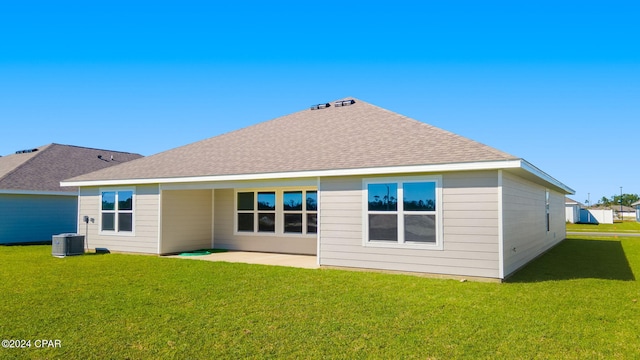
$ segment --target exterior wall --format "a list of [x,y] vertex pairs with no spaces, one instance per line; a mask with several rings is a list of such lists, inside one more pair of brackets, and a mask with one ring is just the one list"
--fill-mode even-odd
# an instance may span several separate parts
[[640,205],[636,207],[636,221],[640,222]]
[[77,196],[0,194],[0,244],[51,241],[53,235],[64,233],[75,233],[77,228]]
[[[364,246],[362,197],[363,193],[362,177],[342,177],[322,178],[320,189],[320,264],[327,266],[353,267],[400,271],[497,278],[499,274],[498,171],[471,172],[447,173],[442,176],[443,240],[443,250],[378,247]],[[429,174],[406,174],[412,176]]]
[[580,206],[576,204],[577,205],[565,205],[565,210],[566,216],[565,221],[571,223],[576,223],[580,221]]
[[626,211],[622,211],[624,212],[618,212],[617,215],[619,219],[626,220],[631,220],[636,219],[636,212]]
[[546,188],[507,172],[503,172],[502,179],[504,262],[504,276],[507,276],[561,241],[566,237],[565,210],[564,194],[556,192],[550,190],[550,230],[547,232],[546,219]]
[[[103,247],[113,251],[148,253],[158,254],[159,224],[159,185],[134,186],[135,191],[134,214],[134,235],[119,234],[115,235],[99,234],[101,201],[100,196],[100,189],[108,191],[109,187],[84,187],[80,189],[78,232],[87,236],[88,248]],[[92,221],[87,226],[82,220],[83,216],[88,216]]]
[[235,194],[234,189],[217,189],[214,195],[214,247],[222,249],[246,251],[266,252],[300,254],[316,255],[317,251],[317,236],[278,235],[266,234],[234,234],[235,204],[234,198]]
[[212,190],[170,190],[161,192],[162,212],[162,222],[160,253],[164,254],[171,253],[208,248],[212,248],[212,223],[213,219],[212,208]]

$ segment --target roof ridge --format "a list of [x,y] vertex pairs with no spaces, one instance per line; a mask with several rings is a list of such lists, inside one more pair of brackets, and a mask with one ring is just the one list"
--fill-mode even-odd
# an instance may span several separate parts
[[70,147],[78,148],[91,150],[106,151],[117,153],[127,154],[140,155],[142,155],[138,153],[134,153],[130,152],[113,150],[107,149],[98,148],[83,146],[76,145],[62,144],[56,143],[52,143],[48,145],[52,145]]

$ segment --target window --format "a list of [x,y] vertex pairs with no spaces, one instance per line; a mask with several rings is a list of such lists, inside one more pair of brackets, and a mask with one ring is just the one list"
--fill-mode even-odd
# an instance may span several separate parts
[[313,234],[317,233],[317,191],[285,191],[283,194],[284,233],[300,233]]
[[275,232],[275,192],[237,192],[237,232],[253,232],[257,229],[258,232]]
[[306,224],[307,234],[317,234],[317,213],[318,209],[317,204],[317,191],[306,191],[306,200],[305,204],[306,216],[307,221]]
[[238,191],[236,199],[237,213],[236,231],[246,233],[300,234],[317,234],[317,190],[296,190],[294,191]]
[[399,179],[369,179],[364,181],[364,186],[367,212],[364,218],[365,245],[436,247],[441,248],[441,241],[439,241],[441,215],[438,203],[440,189],[439,185],[440,181],[439,177],[408,177]]
[[101,191],[101,231],[108,232],[129,232],[129,233],[133,232],[133,198],[134,192],[131,190],[116,190],[112,191]]
[[545,203],[546,223],[546,231],[549,232],[550,230],[550,195],[549,190],[546,190],[545,195]]

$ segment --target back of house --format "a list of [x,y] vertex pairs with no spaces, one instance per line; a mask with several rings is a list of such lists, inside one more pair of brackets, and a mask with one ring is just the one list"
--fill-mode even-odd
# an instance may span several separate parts
[[80,187],[79,214],[94,220],[87,228],[90,247],[104,247],[118,251],[163,254],[206,248],[314,255],[321,266],[502,279],[565,238],[565,195],[574,193],[570,188],[522,159],[466,138],[356,99],[350,98],[315,105],[308,109],[111,168],[66,180],[63,185]]

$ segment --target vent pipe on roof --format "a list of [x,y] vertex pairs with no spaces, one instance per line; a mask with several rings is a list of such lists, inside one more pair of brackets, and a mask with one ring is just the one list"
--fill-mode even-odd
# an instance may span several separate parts
[[312,110],[324,109],[329,107],[331,106],[330,103],[323,103],[321,104],[313,105],[309,108]]
[[348,99],[350,100],[344,100],[336,101],[334,104],[335,107],[349,106],[350,105],[355,103],[356,102],[352,99]]

